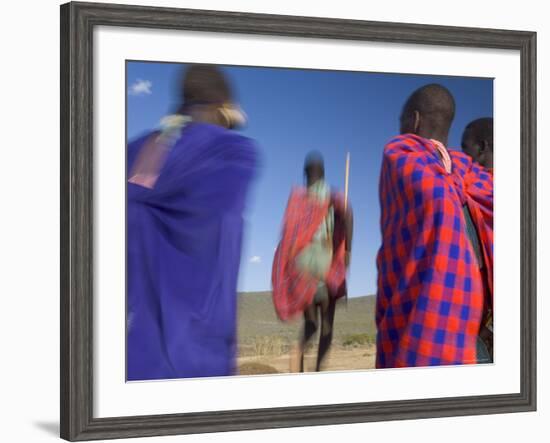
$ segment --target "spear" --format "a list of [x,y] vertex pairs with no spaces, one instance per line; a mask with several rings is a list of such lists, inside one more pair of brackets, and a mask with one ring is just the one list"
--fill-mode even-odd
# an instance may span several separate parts
[[349,184],[349,180],[350,160],[350,154],[348,151],[346,155],[345,177],[345,184],[344,203],[345,211],[347,211],[348,198]]
[[[350,152],[348,151],[346,155],[345,177],[344,203],[344,208],[347,219],[348,191],[349,193],[349,181],[350,159]],[[346,309],[347,311],[348,303],[348,297],[347,290],[345,296]]]

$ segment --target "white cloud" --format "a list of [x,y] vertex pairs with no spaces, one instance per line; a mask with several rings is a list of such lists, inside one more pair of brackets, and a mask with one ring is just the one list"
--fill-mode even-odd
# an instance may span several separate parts
[[250,263],[256,263],[254,264],[261,263],[262,260],[260,256],[254,255],[256,256],[252,256],[249,260]]
[[139,95],[148,95],[152,94],[152,82],[148,80],[137,79],[134,83],[130,86],[128,91],[130,95],[138,96]]

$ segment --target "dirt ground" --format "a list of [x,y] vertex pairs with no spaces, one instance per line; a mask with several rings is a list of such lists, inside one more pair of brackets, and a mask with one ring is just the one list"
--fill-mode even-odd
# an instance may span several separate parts
[[[375,346],[371,344],[366,344],[359,346],[349,347],[337,345],[333,345],[325,360],[322,371],[330,371],[372,369],[375,365]],[[290,373],[290,353],[284,353],[279,355],[244,356],[238,357],[238,364],[240,375],[251,375],[275,373]],[[316,349],[312,346],[306,353],[304,362],[305,372],[314,371],[316,359]]]

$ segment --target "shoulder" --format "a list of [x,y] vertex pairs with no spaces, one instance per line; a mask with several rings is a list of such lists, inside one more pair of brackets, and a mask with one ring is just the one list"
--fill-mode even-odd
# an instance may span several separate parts
[[258,148],[256,142],[252,139],[241,134],[233,130],[231,130],[215,125],[201,123],[196,125],[198,130],[206,135],[207,132],[212,144],[224,149],[229,152],[238,152],[256,157],[258,153]]
[[434,148],[430,141],[421,137],[411,134],[404,134],[393,138],[385,145],[383,155],[383,164],[391,170],[401,171],[405,169],[410,173],[410,168],[405,168],[406,164],[414,167],[421,166],[425,166],[435,161],[433,154]]
[[181,142],[188,148],[193,150],[201,155],[205,155],[216,158],[229,164],[255,167],[259,162],[259,151],[255,141],[236,132],[219,126],[205,123],[192,123],[182,132]]
[[160,133],[157,131],[152,131],[143,134],[133,139],[127,143],[127,161],[132,164],[143,145],[153,137],[158,135]]
[[294,186],[291,190],[288,198],[286,210],[286,214],[294,214],[298,212],[303,212],[304,207],[306,207],[308,202],[307,194],[307,190],[303,187],[298,186]]
[[295,199],[299,199],[308,197],[307,188],[303,186],[299,186],[295,185],[296,186],[293,186],[290,192],[289,198],[290,200]]
[[471,157],[462,151],[457,149],[448,149],[449,154],[454,163],[455,162],[465,166],[469,167],[473,162]]
[[192,132],[194,135],[203,137],[217,144],[226,144],[248,146],[254,146],[255,142],[251,139],[233,130],[230,130],[216,125],[205,123],[193,123],[189,125],[189,132]]
[[481,165],[475,162],[473,162],[468,175],[468,180],[472,182],[476,187],[480,188],[484,188],[492,190],[493,184],[493,176],[492,169],[488,169]]
[[419,161],[425,163],[429,158],[433,149],[432,143],[428,140],[413,134],[402,134],[393,138],[385,145],[383,155],[383,161],[388,164],[393,165],[399,168],[403,167],[406,163],[417,162]]
[[345,198],[345,194],[340,191],[333,188],[331,190],[331,204],[335,209],[336,211],[340,212],[344,211],[345,206],[346,208]]
[[458,150],[449,150],[453,162],[453,166],[465,174],[473,175],[480,180],[492,180],[492,171],[484,167],[480,164],[476,162],[468,155],[462,151]]
[[452,164],[452,168],[454,172],[460,175],[464,175],[471,169],[473,162],[471,157],[462,151],[453,149],[448,149],[449,154],[451,158]]
[[423,146],[429,141],[413,134],[401,134],[389,140],[386,144],[384,148],[384,154],[388,155],[405,152],[420,152]]
[[159,134],[159,131],[151,131],[144,133],[135,138],[131,139],[133,140],[128,141],[128,150],[132,150],[133,149],[138,148],[143,145],[146,141],[150,139],[151,137]]

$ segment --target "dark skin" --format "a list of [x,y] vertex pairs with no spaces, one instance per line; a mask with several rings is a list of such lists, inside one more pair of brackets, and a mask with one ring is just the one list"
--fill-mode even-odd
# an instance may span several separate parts
[[427,139],[434,139],[446,146],[448,143],[448,135],[451,124],[454,117],[455,109],[454,99],[448,90],[444,87],[438,84],[429,84],[418,89],[410,96],[404,106],[400,119],[400,131],[402,134],[411,133]]
[[180,113],[191,116],[194,121],[230,128],[231,123],[223,111],[224,105],[231,106],[232,102],[231,86],[222,71],[214,65],[202,64],[196,64],[189,67],[183,74],[180,87],[181,103]]
[[411,133],[427,139],[434,139],[446,146],[448,142],[449,127],[441,125],[434,124],[430,117],[422,114],[421,111],[415,109],[411,112],[403,112],[400,119],[400,131],[402,134]]
[[492,141],[485,137],[476,136],[473,130],[466,130],[463,135],[462,140],[462,150],[475,161],[485,167],[490,169],[493,168],[493,150]]

